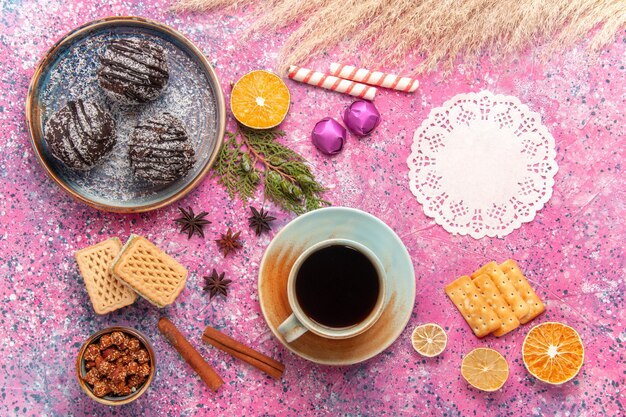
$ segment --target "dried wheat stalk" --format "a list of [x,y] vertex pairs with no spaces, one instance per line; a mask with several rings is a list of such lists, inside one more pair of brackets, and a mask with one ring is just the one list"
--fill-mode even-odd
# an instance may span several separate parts
[[626,0],[340,0],[267,0],[262,2],[250,0],[178,0],[173,9],[178,10],[209,11],[225,7],[238,8],[250,6],[256,18],[247,31],[248,35],[264,30],[284,27],[297,22],[301,23],[286,40],[279,56],[279,69],[283,70],[290,64],[306,64],[309,59],[341,43],[344,48],[344,58],[348,59],[349,51],[359,48],[365,64],[396,64],[411,52],[421,53],[425,58],[416,70],[417,73],[432,71],[443,63],[448,71],[456,59],[462,57],[468,62],[476,60],[482,52],[488,51],[492,54],[509,54],[535,45],[547,45],[547,52],[567,48],[595,29],[594,35],[586,44],[590,50],[597,51],[614,41],[617,32],[626,27]]

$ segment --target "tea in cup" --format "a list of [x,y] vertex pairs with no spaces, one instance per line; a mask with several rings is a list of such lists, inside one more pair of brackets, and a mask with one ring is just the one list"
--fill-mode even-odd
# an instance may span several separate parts
[[288,298],[293,314],[279,326],[278,330],[289,344],[308,331],[326,338],[339,339],[353,337],[369,329],[378,319],[383,311],[386,292],[386,274],[381,262],[369,248],[355,241],[344,239],[329,239],[313,245],[301,254],[292,267],[288,280]]

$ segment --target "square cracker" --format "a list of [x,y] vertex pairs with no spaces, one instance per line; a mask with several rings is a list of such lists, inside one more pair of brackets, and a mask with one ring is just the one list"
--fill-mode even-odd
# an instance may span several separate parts
[[488,274],[519,320],[521,319],[529,313],[530,309],[529,305],[524,300],[519,292],[510,280],[508,276],[501,270],[498,264],[493,261],[488,263],[472,274],[472,279],[482,274]]
[[113,261],[112,269],[113,275],[148,301],[156,306],[161,308],[173,303],[185,286],[188,274],[187,269],[151,242],[143,237],[132,234],[128,241]]
[[500,337],[520,326],[520,322],[490,277],[486,274],[482,274],[473,279],[473,282],[479,290],[484,298],[493,310],[495,311],[502,323],[500,328],[494,331],[493,333],[496,337]]
[[502,323],[496,314],[487,303],[480,293],[478,289],[468,276],[462,276],[445,287],[445,292],[461,313],[477,337],[481,338],[500,328]]
[[537,295],[515,261],[510,259],[500,264],[500,267],[516,288],[530,308],[528,314],[520,319],[521,324],[527,323],[545,311],[545,307],[541,300]]
[[111,272],[111,266],[114,259],[118,254],[122,246],[121,242],[118,237],[114,237],[89,247],[81,249],[74,254],[81,274],[84,280],[86,288],[95,312],[98,314],[105,314],[134,303],[137,297],[136,293],[124,285],[113,276]]

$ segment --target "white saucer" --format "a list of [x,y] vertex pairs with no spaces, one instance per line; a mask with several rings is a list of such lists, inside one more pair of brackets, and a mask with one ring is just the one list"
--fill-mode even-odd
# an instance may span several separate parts
[[[393,230],[374,216],[356,209],[340,207],[331,207],[313,211],[294,219],[276,235],[268,247],[261,261],[258,284],[260,305],[266,321],[274,334],[286,348],[306,359],[320,364],[333,365],[349,365],[364,361],[380,353],[392,344],[402,332],[410,318],[414,306],[416,289],[413,265],[407,249]],[[331,238],[343,238],[353,240],[370,248],[381,261],[386,271],[388,291],[382,316],[372,327],[362,334],[348,339],[336,340],[326,339],[309,332],[292,343],[287,343],[276,329],[292,312],[287,299],[287,281],[291,267],[302,251],[316,243]]]

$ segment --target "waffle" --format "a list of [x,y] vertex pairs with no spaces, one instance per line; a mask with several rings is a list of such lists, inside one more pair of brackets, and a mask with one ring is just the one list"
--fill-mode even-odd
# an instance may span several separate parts
[[106,314],[122,307],[130,305],[134,303],[137,297],[135,293],[124,285],[113,276],[110,269],[112,262],[119,252],[122,246],[121,242],[116,236],[97,244],[80,250],[76,252],[75,257],[81,274],[84,280],[86,288],[95,312],[98,314]]
[[161,308],[173,303],[185,286],[188,273],[186,269],[175,260],[145,238],[135,235],[131,236],[113,262],[112,269],[113,275],[148,301],[156,306]]

